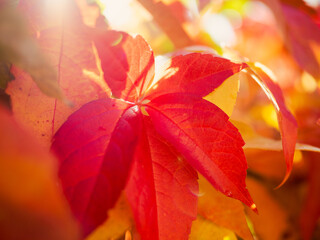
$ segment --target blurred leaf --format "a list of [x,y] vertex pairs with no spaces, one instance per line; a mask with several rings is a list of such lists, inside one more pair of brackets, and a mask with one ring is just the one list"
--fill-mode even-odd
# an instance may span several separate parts
[[316,58],[311,46],[313,42],[319,44],[320,40],[320,27],[315,22],[311,14],[313,14],[312,8],[306,6],[304,0],[287,1],[289,0],[261,0],[270,7],[274,14],[283,38],[285,44],[300,67],[317,79],[320,79],[320,65]]
[[[267,138],[261,137],[257,137],[252,139],[246,141],[245,140],[246,144],[243,148],[250,149],[270,150],[273,151],[281,151],[283,150],[282,143],[281,141]],[[297,143],[295,149],[297,150],[315,152],[320,152],[320,148],[306,144],[303,144]]]
[[108,219],[92,233],[85,240],[100,240],[117,239],[125,235],[125,231],[132,229],[134,225],[134,222],[130,207],[124,194],[123,193],[118,200],[114,208],[109,211],[108,215]]
[[176,47],[177,48],[182,48],[193,44],[192,38],[190,38],[182,27],[179,20],[177,18],[172,12],[169,6],[165,5],[162,1],[144,0],[137,0],[147,11],[149,11],[155,21],[160,27],[167,35]]
[[[99,5],[99,1],[97,0],[75,0],[79,9],[81,12],[82,17],[84,24],[86,24],[88,26],[93,27],[97,26],[97,22],[101,21],[102,19],[103,21],[105,20],[103,15],[101,15],[101,8]],[[104,26],[107,27],[107,25]]]
[[0,61],[0,89],[6,89],[7,85],[10,80],[14,79],[14,78],[10,72],[10,69],[9,64],[8,64],[4,62]]
[[308,190],[306,196],[305,202],[302,209],[299,221],[302,235],[303,240],[308,240],[312,238],[313,232],[320,218],[320,176],[319,171],[320,173],[320,167],[319,154],[313,153],[308,154],[310,160],[308,186]]
[[284,234],[288,228],[288,217],[286,213],[281,206],[276,201],[268,191],[263,185],[249,178],[247,180],[248,187],[259,209],[259,215],[255,214],[250,210],[247,212],[254,226],[255,231],[257,235],[258,239],[268,240],[283,239]]
[[75,223],[72,218],[66,202],[63,197],[62,192],[57,183],[56,161],[52,156],[42,149],[36,141],[19,127],[4,109],[0,107],[0,179],[0,229],[1,239],[12,240],[22,239],[29,240],[74,240],[78,239],[78,230]]
[[13,111],[16,117],[23,123],[34,131],[43,144],[49,146],[51,138],[54,133],[72,112],[76,110],[85,103],[100,97],[105,97],[108,89],[103,81],[96,63],[96,58],[92,47],[91,32],[81,21],[81,16],[75,4],[72,0],[68,0],[60,2],[53,1],[33,0],[27,1],[21,0],[19,4],[19,8],[25,15],[29,26],[41,49],[46,55],[58,75],[59,84],[65,93],[67,99],[73,102],[74,108],[72,109],[61,102],[54,99],[47,98],[43,96],[27,74],[15,67],[11,70],[17,79],[9,84],[7,91],[10,95],[12,99]]
[[209,0],[198,0],[197,2],[199,11],[200,11],[206,7],[211,1]]
[[9,64],[8,64],[4,62],[0,61],[0,104],[1,104],[9,109],[11,109],[11,99],[9,95],[5,92],[5,90],[8,84],[8,82],[14,78],[12,74],[10,73]]
[[6,61],[14,64],[30,74],[33,79],[42,92],[49,96],[62,100],[64,99],[64,97],[58,83],[58,76],[56,71],[43,54],[34,40],[29,35],[25,23],[25,19],[20,14],[20,13],[11,7],[2,7],[0,10],[0,51],[2,59]]
[[2,89],[0,87],[0,106],[1,104],[9,110],[11,110],[12,106],[11,105],[11,99],[9,95]]
[[200,187],[199,191],[198,208],[198,214],[207,220],[210,221],[218,226],[231,230],[243,239],[248,240],[253,239],[247,224],[246,220],[246,216],[244,212],[244,206],[240,202],[233,199],[228,198],[220,193],[211,186],[209,182],[205,180],[202,176],[199,176],[199,183]]
[[219,227],[212,222],[212,221],[208,220],[200,215],[198,215],[197,219],[194,221],[192,226],[191,233],[189,237],[189,240],[237,240],[237,238],[233,232],[224,228],[220,227]]

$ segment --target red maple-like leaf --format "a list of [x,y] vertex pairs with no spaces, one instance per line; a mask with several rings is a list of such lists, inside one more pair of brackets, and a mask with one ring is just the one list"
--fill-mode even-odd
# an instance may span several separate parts
[[107,217],[107,212],[114,204],[128,181],[126,190],[142,239],[187,239],[192,223],[196,216],[197,195],[198,189],[196,170],[209,180],[213,186],[227,196],[241,201],[256,211],[256,208],[245,185],[247,164],[242,148],[244,143],[237,129],[230,123],[227,115],[216,106],[202,98],[219,86],[229,77],[241,70],[247,64],[237,64],[210,54],[194,53],[173,58],[155,87],[149,87],[154,75],[153,54],[147,43],[139,36],[133,37],[121,32],[110,31],[97,36],[95,42],[98,50],[105,79],[114,95],[120,99],[101,99],[88,103],[71,115],[54,136],[52,148],[61,161],[60,176],[65,194],[77,219],[81,222],[85,236],[89,233]]

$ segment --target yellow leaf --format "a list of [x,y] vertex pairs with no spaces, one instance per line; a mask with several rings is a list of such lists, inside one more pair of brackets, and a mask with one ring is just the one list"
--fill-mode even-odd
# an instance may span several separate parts
[[192,226],[191,233],[189,237],[189,240],[237,240],[237,238],[233,232],[224,228],[220,227],[219,227],[209,220],[207,220],[199,215],[198,215],[197,219],[194,221]]
[[87,240],[102,240],[117,239],[121,237],[128,236],[127,230],[133,229],[134,222],[131,211],[126,198],[124,194],[122,194],[117,203],[115,207],[109,211],[107,221],[106,221],[85,239]]
[[289,217],[287,213],[266,188],[258,182],[248,178],[247,180],[247,184],[251,194],[257,205],[259,210],[259,215],[254,213],[248,208],[248,214],[254,226],[255,231],[259,239],[270,240],[279,239],[283,239],[283,235],[289,227],[288,223]]
[[241,202],[234,199],[229,198],[225,196],[213,188],[209,182],[201,176],[199,176],[199,188],[200,195],[198,201],[198,212],[201,216],[215,224],[233,231],[239,236],[244,239],[248,240],[252,240],[252,236],[248,227],[244,210],[244,207]]
[[232,76],[226,80],[216,89],[212,92],[203,98],[210,102],[215,104],[216,105],[221,109],[230,117],[233,111],[235,105],[240,84],[239,78],[239,74],[241,74],[242,73],[237,73]]

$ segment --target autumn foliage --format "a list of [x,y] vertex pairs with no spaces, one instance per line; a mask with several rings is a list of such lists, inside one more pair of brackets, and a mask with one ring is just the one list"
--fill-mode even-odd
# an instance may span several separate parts
[[[319,131],[320,110],[319,86],[320,74],[320,5],[312,6],[301,0],[182,1],[174,0],[91,1],[79,0],[50,1],[38,0],[0,0],[0,239],[16,240],[29,239],[68,239],[72,240],[135,239],[150,240],[201,239],[263,239],[319,239],[320,196]],[[121,9],[118,18],[114,20],[117,7]]]

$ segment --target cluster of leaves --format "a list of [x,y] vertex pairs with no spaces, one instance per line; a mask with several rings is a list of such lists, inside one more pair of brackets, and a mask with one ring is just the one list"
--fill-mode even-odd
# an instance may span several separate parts
[[[140,35],[134,37],[125,32],[110,30],[96,3],[77,0],[62,1],[20,0],[17,6],[15,1],[0,1],[0,36],[1,65],[0,86],[13,116],[0,107],[0,161],[1,165],[0,192],[0,210],[4,217],[0,219],[0,236],[6,239],[77,239],[85,237],[89,239],[130,238],[132,234],[135,239],[222,239],[226,236],[235,239],[235,234],[244,239],[252,239],[252,234],[265,239],[273,239],[275,235],[265,235],[269,230],[259,228],[256,203],[262,216],[266,216],[271,206],[272,212],[280,212],[279,219],[285,218],[265,189],[258,187],[261,183],[248,179],[249,191],[246,186],[247,162],[243,148],[254,149],[283,150],[286,163],[286,173],[279,187],[287,181],[292,170],[295,149],[319,152],[317,148],[306,145],[296,145],[297,122],[286,106],[282,90],[261,65],[249,62],[234,62],[207,51],[191,53],[184,49],[174,52],[161,69],[156,68],[152,49]],[[286,47],[299,66],[314,77],[319,79],[319,65],[311,44],[319,43],[320,30],[315,21],[318,12],[299,1],[274,1],[264,1],[273,12]],[[240,71],[249,79],[257,82],[271,101],[276,111],[282,143],[256,135],[248,137],[249,130],[238,122],[230,120],[238,89]],[[200,37],[191,37],[181,24],[193,21],[184,17],[185,6],[178,1],[166,1],[138,0],[150,13],[178,49],[198,42],[214,48],[215,44]],[[309,239],[319,216],[317,162],[313,161],[310,187],[317,195],[310,193],[302,221],[312,215],[307,228],[301,223],[303,238]],[[265,178],[253,164],[251,175],[257,179]],[[16,121],[31,131],[38,140],[21,130]],[[199,8],[209,8],[211,3],[199,0]],[[246,218],[253,220],[254,230],[248,228]],[[246,215],[240,201],[250,208]],[[49,147],[59,161],[58,169]],[[246,152],[250,167],[251,152]],[[317,153],[310,153],[311,158],[317,158]],[[318,145],[317,139],[307,143]],[[253,201],[249,192],[254,189]],[[12,103],[8,104],[8,95]]]

